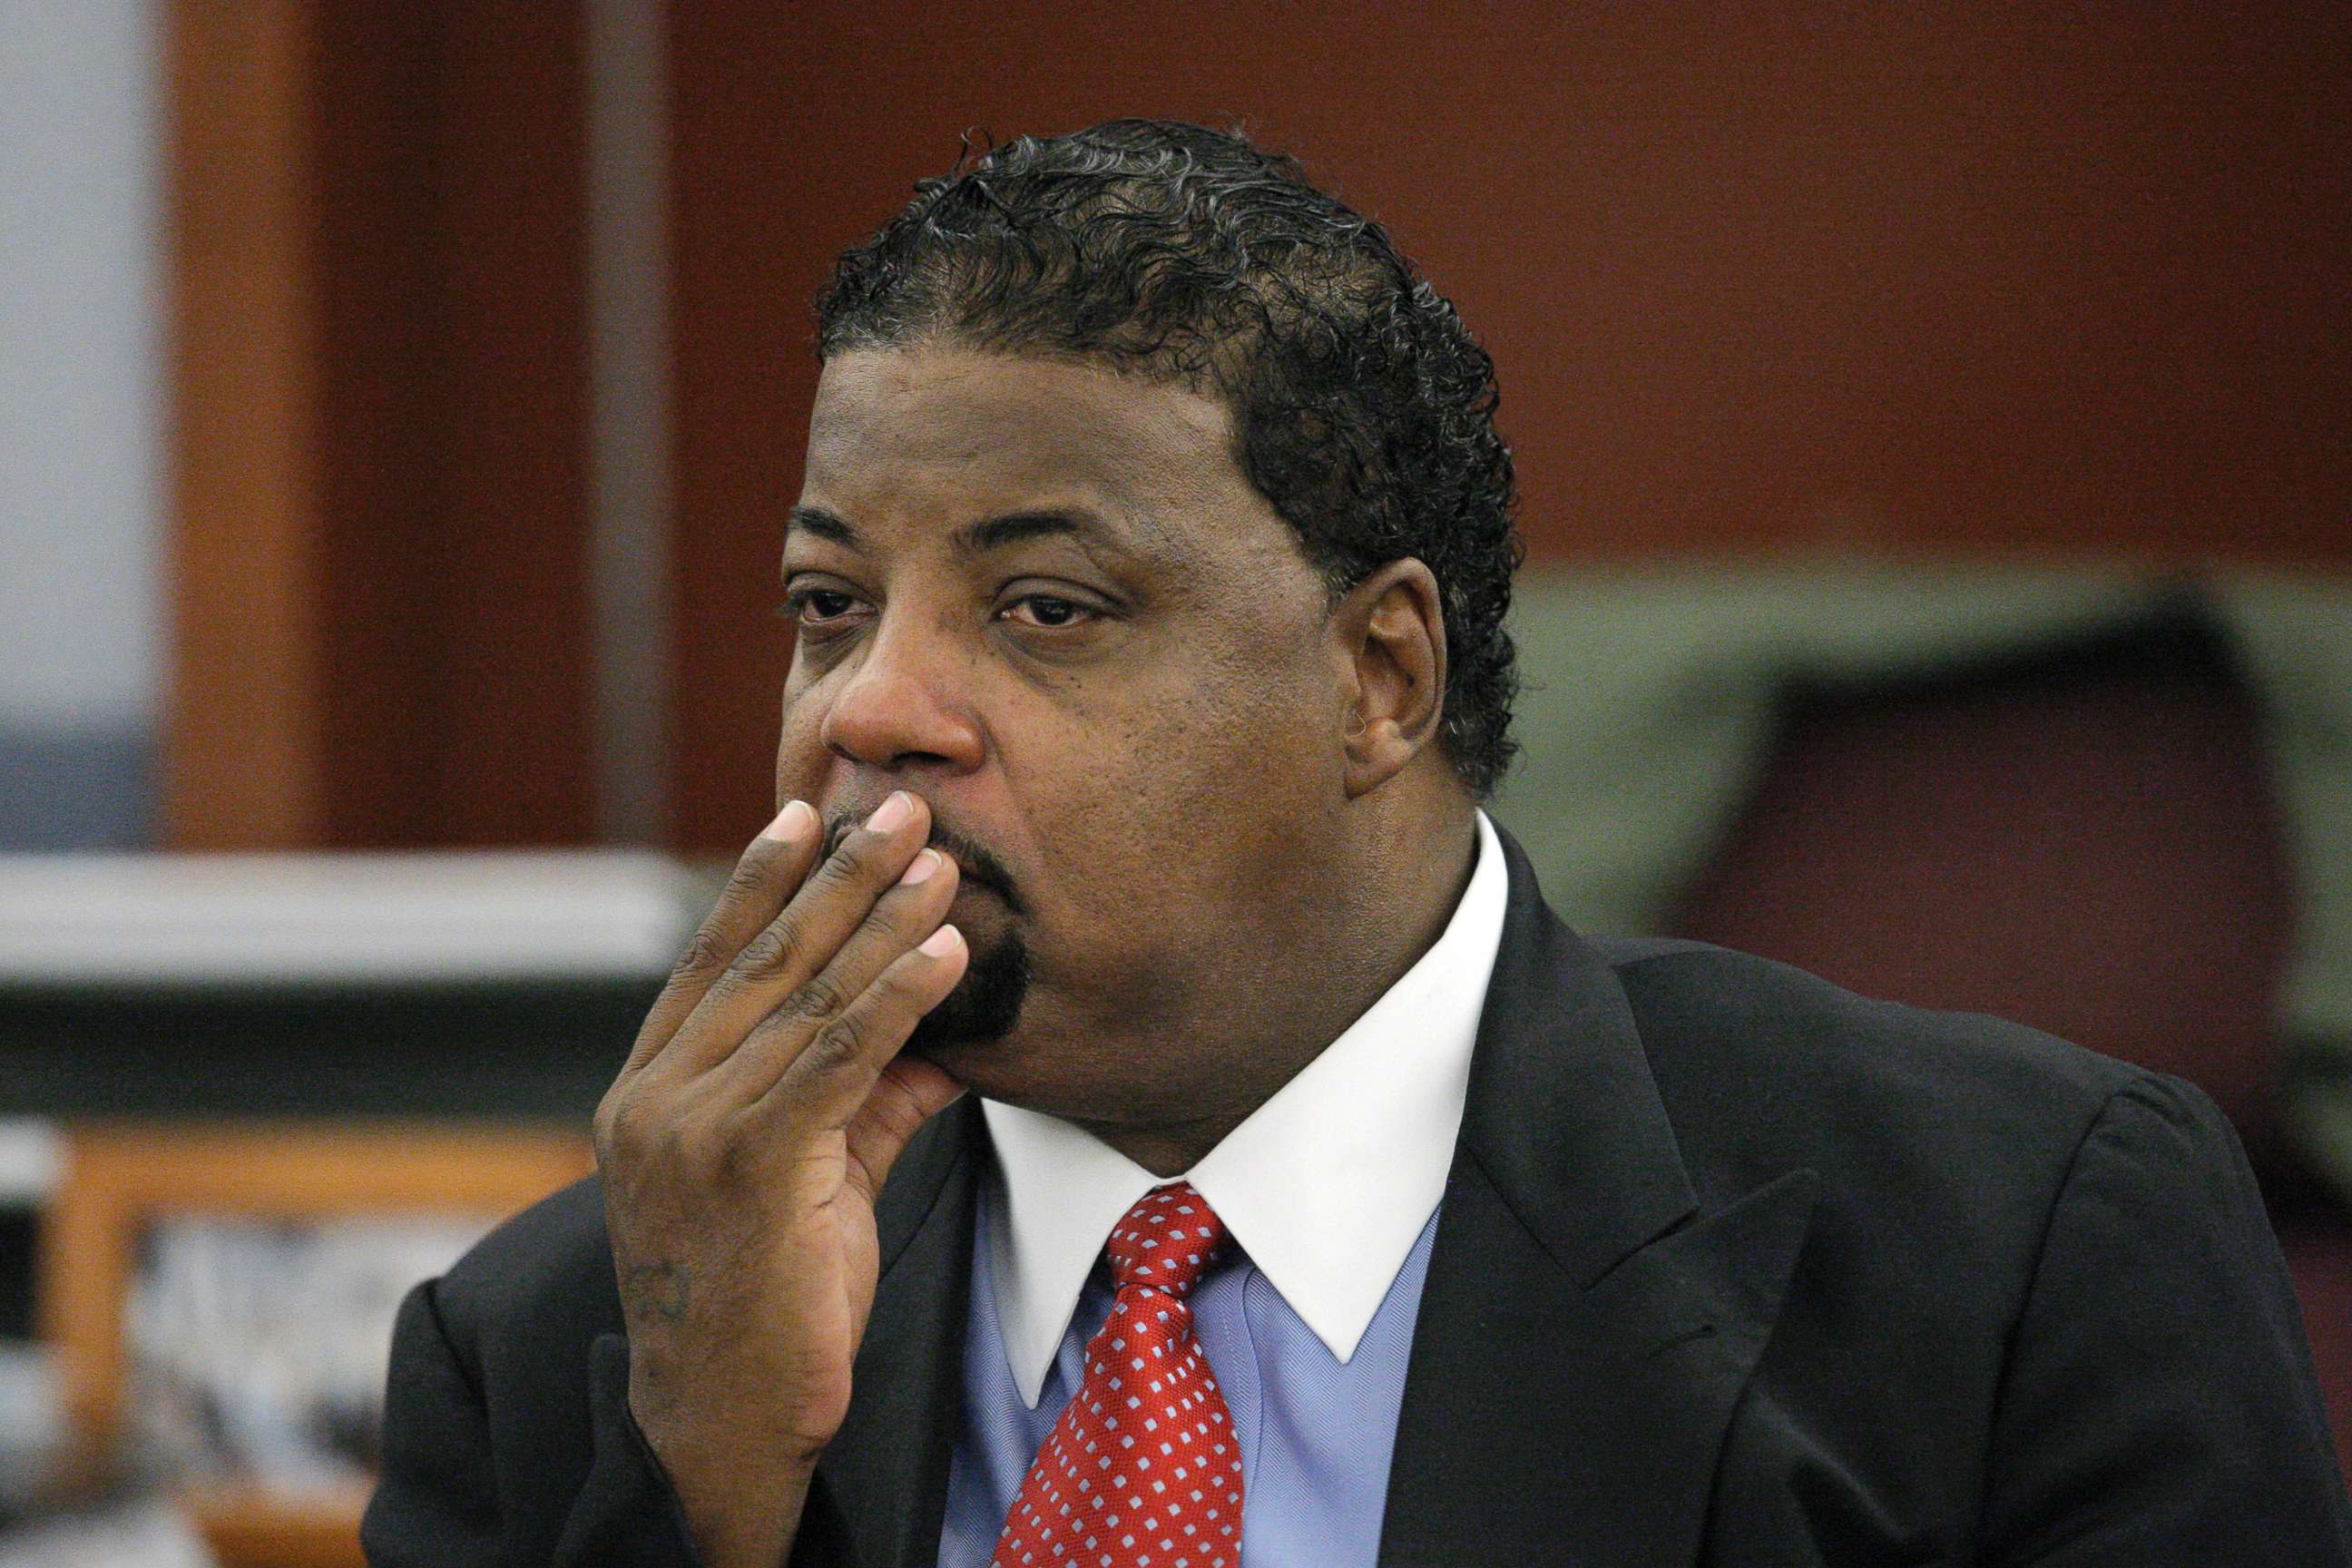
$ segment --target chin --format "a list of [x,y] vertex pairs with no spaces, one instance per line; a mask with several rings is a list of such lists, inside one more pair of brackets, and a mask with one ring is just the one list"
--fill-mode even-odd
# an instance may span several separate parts
[[974,945],[968,971],[947,997],[922,1018],[909,1037],[907,1048],[931,1059],[961,1079],[958,1063],[984,1057],[1017,1026],[1029,989],[1030,969],[1027,951],[1017,931],[1009,931],[994,941]]

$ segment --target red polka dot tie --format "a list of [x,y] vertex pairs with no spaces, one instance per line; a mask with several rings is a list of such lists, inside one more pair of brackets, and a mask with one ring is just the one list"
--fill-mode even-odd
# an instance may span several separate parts
[[1050,1433],[1010,1510],[992,1559],[992,1568],[1238,1568],[1244,1466],[1226,1403],[1193,1334],[1188,1296],[1226,1242],[1226,1228],[1188,1183],[1156,1187],[1123,1216],[1105,1244],[1118,1289],[1112,1310],[1087,1347],[1084,1379]]

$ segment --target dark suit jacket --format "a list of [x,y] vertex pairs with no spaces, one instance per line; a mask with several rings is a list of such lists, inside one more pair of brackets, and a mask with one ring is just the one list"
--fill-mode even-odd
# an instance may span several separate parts
[[[1867,1002],[1780,965],[1694,944],[1580,941],[1543,906],[1524,856],[1508,844],[1510,897],[1403,1392],[1381,1553],[1382,1566],[1806,1564],[2334,1565],[2352,1564],[2352,1526],[2292,1293],[2246,1165],[2229,1128],[2199,1091],[2000,1022]],[[673,1496],[626,1411],[627,1351],[596,1188],[583,1183],[513,1220],[404,1305],[391,1368],[384,1476],[363,1531],[379,1568],[693,1563]],[[984,1123],[968,1099],[924,1130],[891,1177],[880,1205],[882,1274],[846,1426],[824,1458],[794,1563],[931,1568],[958,1415],[976,1180],[988,1156]]]

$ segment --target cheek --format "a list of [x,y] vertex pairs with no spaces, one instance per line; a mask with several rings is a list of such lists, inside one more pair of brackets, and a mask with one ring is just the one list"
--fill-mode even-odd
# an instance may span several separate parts
[[814,697],[801,700],[788,685],[783,700],[775,766],[775,780],[778,798],[817,799],[824,782],[829,753],[821,738],[823,717],[821,702]]
[[1271,671],[1261,658],[1240,658],[1197,668],[1185,683],[1064,734],[1051,784],[1036,773],[1015,781],[1017,793],[1056,800],[1056,826],[1041,833],[1056,875],[1096,919],[1118,928],[1163,918],[1192,925],[1225,920],[1235,903],[1263,903],[1267,882],[1280,879],[1291,849],[1344,794],[1344,780],[1328,716],[1316,700],[1317,687],[1294,670]]

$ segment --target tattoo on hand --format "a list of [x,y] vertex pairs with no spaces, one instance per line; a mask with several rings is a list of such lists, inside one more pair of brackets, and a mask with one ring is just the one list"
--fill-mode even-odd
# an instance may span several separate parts
[[681,1320],[688,1307],[691,1285],[691,1268],[688,1265],[670,1263],[633,1266],[628,1272],[628,1295],[633,1316],[642,1319],[651,1314],[671,1323]]

